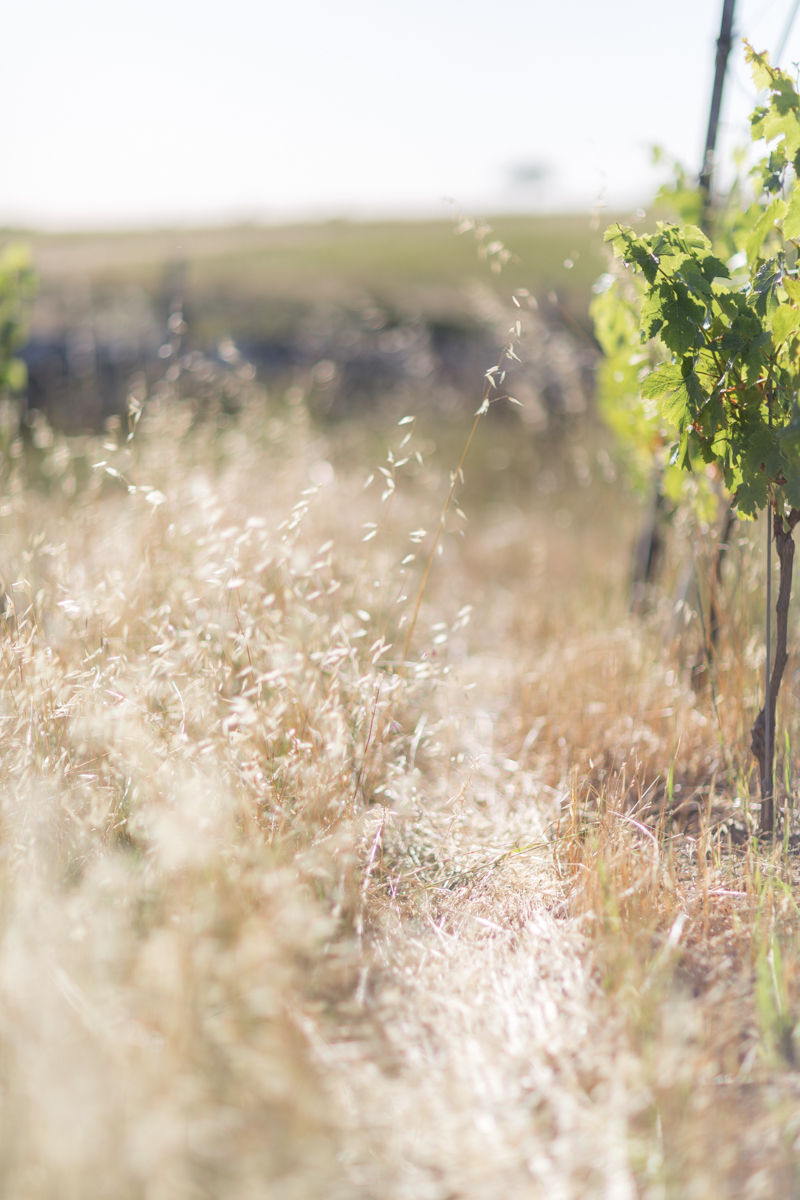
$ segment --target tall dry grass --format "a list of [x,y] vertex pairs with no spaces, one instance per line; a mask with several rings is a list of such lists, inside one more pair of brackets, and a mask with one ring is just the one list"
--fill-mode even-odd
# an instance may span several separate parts
[[[406,662],[401,652],[454,457],[436,453],[453,435],[412,420],[379,435],[313,427],[299,389],[271,402],[243,375],[233,387],[196,359],[198,406],[167,383],[153,396],[133,395],[134,438],[114,424],[102,439],[59,439],[39,420],[24,440],[8,425],[0,567],[4,590],[2,660],[2,938],[0,942],[0,1179],[9,1198],[176,1197],[709,1197],[790,1195],[796,1190],[798,953],[794,863],[788,842],[764,848],[750,838],[754,785],[743,740],[758,695],[758,550],[745,530],[729,567],[727,629],[711,687],[701,668],[702,629],[666,598],[642,621],[627,613],[628,550],[636,521],[591,423],[539,446],[520,426],[491,420],[480,432],[445,523]],[[713,542],[711,529],[692,540],[701,591]],[[685,574],[687,535],[675,530],[672,575]],[[789,795],[797,722],[785,701]]]

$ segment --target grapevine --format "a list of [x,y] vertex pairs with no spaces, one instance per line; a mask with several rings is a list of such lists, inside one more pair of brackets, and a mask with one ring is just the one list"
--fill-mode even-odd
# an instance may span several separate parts
[[[800,98],[792,79],[745,43],[756,86],[767,98],[751,115],[751,134],[764,151],[751,173],[753,195],[748,201],[739,190],[716,247],[696,224],[659,222],[653,233],[641,234],[619,223],[611,224],[604,237],[626,269],[600,296],[594,307],[598,336],[607,353],[604,371],[617,385],[617,405],[606,405],[611,418],[635,450],[635,466],[642,473],[648,462],[663,462],[667,488],[678,489],[677,473],[689,471],[701,479],[711,465],[724,483],[739,516],[750,519],[769,509],[782,574],[777,606],[776,657],[766,686],[767,698],[752,730],[752,750],[760,765],[762,832],[775,831],[773,780],[775,705],[786,663],[794,529],[800,519],[800,278],[797,267],[800,223]],[[721,258],[719,245],[724,245],[731,257]]]

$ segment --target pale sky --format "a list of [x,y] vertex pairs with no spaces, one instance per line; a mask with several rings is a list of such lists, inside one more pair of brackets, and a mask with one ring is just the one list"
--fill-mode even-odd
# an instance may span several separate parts
[[[706,128],[721,0],[511,0],[493,5],[466,0],[111,0],[0,0],[3,60],[0,76],[0,223],[62,227],[403,214],[442,214],[445,195],[462,211],[589,209],[600,195],[611,206],[645,204],[655,181],[647,147],[659,142],[694,170],[698,168]],[[796,0],[737,0],[737,30],[774,54]],[[755,99],[739,48],[729,78],[724,117],[727,140],[747,141],[747,115]],[[513,171],[533,165],[547,169],[538,183],[514,183]],[[800,59],[800,13],[781,64]]]

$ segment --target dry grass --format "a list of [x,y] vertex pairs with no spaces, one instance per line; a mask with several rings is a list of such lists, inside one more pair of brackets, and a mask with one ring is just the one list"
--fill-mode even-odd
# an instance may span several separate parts
[[[164,388],[146,403],[134,438],[58,439],[40,423],[29,446],[10,440],[0,556],[6,599],[1,657],[2,818],[0,982],[0,1191],[15,1200],[147,1197],[409,1198],[790,1196],[797,1190],[798,1078],[795,1068],[800,969],[794,862],[786,847],[764,848],[747,839],[751,794],[745,735],[757,694],[757,557],[747,537],[731,563],[729,629],[711,691],[696,668],[697,628],[672,638],[672,604],[636,622],[625,609],[631,513],[592,431],[531,453],[527,475],[491,469],[520,444],[519,427],[488,422],[473,461],[493,499],[469,512],[470,474],[462,494],[468,526],[454,512],[430,581],[408,663],[398,656],[420,573],[416,531],[433,528],[450,467],[432,452],[432,432],[410,424],[391,431],[382,502],[358,434],[315,432],[298,391],[271,404],[243,377],[222,410],[207,399],[199,415]],[[687,540],[675,531],[674,574]]]

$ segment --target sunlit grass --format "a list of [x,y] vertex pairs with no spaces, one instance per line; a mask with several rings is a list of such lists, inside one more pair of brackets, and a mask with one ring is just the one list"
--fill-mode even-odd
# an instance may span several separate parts
[[[616,477],[602,433],[585,417],[551,437],[492,411],[481,425],[441,538],[406,661],[401,652],[435,524],[467,431],[415,417],[382,430],[314,426],[299,388],[269,399],[243,374],[207,380],[201,404],[187,400],[188,382],[133,397],[140,418],[131,441],[124,421],[97,437],[63,439],[38,420],[21,439],[7,410],[0,571],[4,589],[0,688],[2,799],[0,990],[0,1174],[4,1195],[24,1197],[445,1197],[791,1195],[796,1187],[796,1030],[800,967],[794,860],[786,843],[761,847],[751,838],[754,783],[746,746],[759,680],[758,552],[743,528],[726,577],[726,623],[713,691],[703,682],[700,626],[675,619],[674,589],[690,562],[702,582],[711,557],[711,531],[673,530],[663,595],[644,619],[630,616],[626,586],[637,508]],[[784,700],[789,790],[799,722]]]

